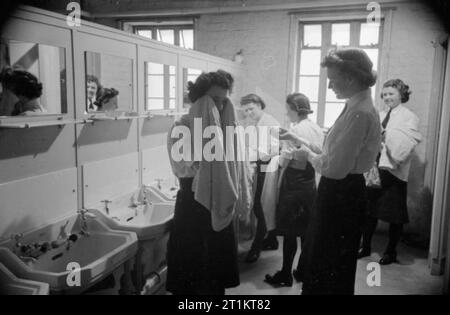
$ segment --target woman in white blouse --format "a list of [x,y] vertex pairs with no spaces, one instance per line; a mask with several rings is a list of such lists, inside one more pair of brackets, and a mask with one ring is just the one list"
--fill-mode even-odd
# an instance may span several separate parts
[[[321,65],[326,68],[329,81],[329,88],[333,90],[337,98],[347,100],[345,108],[328,133],[321,154],[313,152],[307,142],[297,138],[299,144],[303,144],[300,150],[304,151],[315,170],[321,174],[315,205],[307,232],[305,248],[302,253],[302,271],[305,276],[301,294],[354,294],[354,286],[359,245],[365,220],[366,196],[364,173],[370,170],[375,161],[381,145],[380,122],[377,112],[373,105],[370,88],[377,81],[371,60],[363,50],[355,48],[334,49],[325,57]],[[285,137],[280,134],[280,139]]]
[[[258,146],[250,149],[250,161],[254,162],[256,170],[256,181],[253,206],[253,212],[257,220],[257,224],[256,233],[250,249],[245,260],[249,264],[257,261],[259,257],[267,231],[265,219],[261,203],[261,195],[265,179],[265,172],[261,170],[262,166],[269,164],[272,157],[279,154],[279,146],[278,139],[270,138],[268,146],[260,145],[256,142]],[[248,94],[241,98],[240,103],[246,114],[246,126],[253,124],[261,133],[265,131],[270,132],[270,128],[281,126],[276,119],[271,115],[265,112],[266,105],[262,98],[255,94]],[[279,247],[275,237],[271,239],[273,247]],[[258,127],[267,127],[258,129]],[[260,134],[258,138],[263,137]]]
[[[297,251],[297,237],[300,237],[303,246],[306,232],[316,193],[315,171],[303,152],[298,152],[296,143],[292,141],[283,141],[281,159],[290,161],[282,162],[283,166],[287,163],[287,167],[283,174],[275,216],[276,220],[276,234],[283,236],[283,258],[282,269],[273,275],[266,275],[265,281],[274,286],[292,286],[293,281],[292,272],[293,261]],[[307,141],[316,153],[320,153],[323,142],[323,131],[317,124],[308,119],[308,115],[314,112],[310,108],[309,99],[304,95],[300,93],[295,93],[288,96],[286,100],[286,107],[287,115],[291,123],[289,132]],[[300,268],[298,266],[294,273],[295,278],[300,281],[302,277]]]
[[400,240],[404,224],[409,222],[407,206],[407,182],[414,148],[421,140],[421,135],[419,131],[419,118],[402,104],[408,102],[410,93],[409,86],[399,79],[394,79],[386,82],[383,86],[381,97],[386,105],[386,110],[380,112],[380,119],[382,123],[382,148],[378,163],[381,185],[381,189],[372,188],[368,189],[369,205],[369,216],[363,236],[363,244],[358,256],[360,258],[371,255],[371,240],[376,228],[378,220],[390,223],[389,232],[389,242],[383,256],[380,261],[380,265],[387,265],[397,261],[396,247]]

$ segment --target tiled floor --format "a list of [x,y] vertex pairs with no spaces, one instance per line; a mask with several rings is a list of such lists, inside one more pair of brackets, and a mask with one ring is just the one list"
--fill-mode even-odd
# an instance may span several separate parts
[[[441,294],[443,281],[442,277],[431,276],[427,264],[426,252],[400,244],[398,250],[400,263],[387,266],[381,266],[381,287],[368,287],[366,280],[371,271],[367,271],[367,267],[370,262],[378,262],[381,253],[383,252],[387,239],[383,234],[374,236],[373,252],[372,256],[358,261],[357,278],[355,288],[358,295],[393,295],[416,294],[428,295],[429,294]],[[226,294],[239,295],[298,295],[301,291],[301,284],[294,283],[293,287],[287,288],[274,288],[267,284],[263,280],[266,273],[272,274],[281,268],[282,258],[281,247],[276,251],[271,251],[263,252],[259,260],[255,263],[250,265],[243,262],[246,252],[250,245],[249,241],[240,244],[241,276],[241,286],[227,290]],[[298,252],[293,266],[297,264]]]

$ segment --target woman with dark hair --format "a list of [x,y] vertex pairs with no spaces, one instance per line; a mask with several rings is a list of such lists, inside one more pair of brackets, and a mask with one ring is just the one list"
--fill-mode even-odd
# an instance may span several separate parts
[[101,96],[95,101],[95,104],[97,108],[96,110],[99,111],[115,111],[118,107],[118,101],[117,96],[119,93],[116,89],[112,88],[104,88],[103,87]]
[[371,255],[371,240],[376,228],[378,220],[390,223],[389,232],[389,242],[382,258],[379,263],[383,266],[397,261],[396,247],[400,240],[404,224],[408,223],[407,196],[407,184],[413,151],[415,147],[422,139],[419,129],[419,118],[402,104],[408,102],[411,92],[408,85],[399,79],[393,79],[384,83],[381,96],[387,108],[379,114],[382,122],[382,149],[378,159],[378,166],[381,184],[381,189],[373,188],[368,189],[368,202],[369,215],[363,237],[363,243],[358,256],[360,258]]
[[[270,147],[257,144],[256,148],[250,148],[250,161],[254,163],[255,169],[255,190],[253,206],[253,212],[257,220],[256,234],[253,241],[250,249],[245,260],[248,263],[253,263],[259,258],[261,250],[264,244],[267,228],[264,214],[261,202],[261,195],[265,179],[265,172],[262,168],[262,165],[268,165],[272,157],[279,154],[278,150],[272,150],[272,148],[278,148],[279,143],[277,138],[271,137],[269,143]],[[248,94],[241,98],[241,108],[245,111],[248,123],[245,125],[252,125],[256,127],[258,132],[265,132],[270,133],[270,127],[279,127],[278,121],[272,116],[264,111],[266,105],[262,99],[257,94]],[[279,246],[275,235],[269,239],[272,250]],[[269,127],[266,129],[257,127]],[[262,135],[257,138],[261,139]]]
[[8,70],[3,72],[1,77],[2,85],[4,88],[9,90],[20,100],[15,104],[10,116],[29,115],[40,114],[45,112],[45,109],[40,105],[39,99],[42,94],[42,85],[34,75],[24,70]]
[[[274,286],[292,286],[293,281],[292,274],[292,267],[297,248],[297,237],[301,238],[302,248],[304,244],[306,231],[311,213],[316,193],[315,173],[314,169],[302,151],[297,151],[299,144],[296,140],[300,139],[317,153],[321,153],[323,141],[323,130],[307,117],[313,112],[310,108],[309,98],[300,93],[289,94],[286,100],[286,111],[291,124],[289,131],[284,130],[282,138],[286,140],[283,146],[281,155],[283,159],[291,157],[286,164],[282,177],[278,203],[276,210],[276,227],[275,232],[283,237],[283,258],[282,269],[273,275],[266,275],[265,281]],[[295,278],[299,281],[303,278],[300,265],[294,272]]]
[[[236,125],[236,116],[233,104],[227,99],[233,85],[233,79],[230,74],[220,70],[215,72],[203,73],[197,78],[195,83],[189,82],[189,98],[193,102],[188,114],[175,123],[168,136],[168,148],[172,169],[180,182],[180,189],[177,195],[174,217],[168,244],[167,258],[168,272],[166,289],[174,294],[187,294],[191,295],[206,294],[225,294],[225,289],[239,285],[239,275],[237,255],[237,245],[234,232],[233,221],[236,206],[238,202],[241,175],[238,162],[223,158],[228,148],[220,147],[219,159],[210,159],[204,155],[194,158],[191,153],[189,158],[180,160],[174,156],[175,140],[189,128],[191,137],[197,134],[194,130],[199,127],[202,131],[212,128],[217,131],[215,135],[220,143],[236,143],[233,135],[227,134],[226,127]],[[195,138],[187,140],[193,143],[192,148],[199,143],[204,146],[210,139]]]
[[374,163],[381,146],[380,121],[372,101],[370,87],[375,84],[376,78],[371,60],[363,50],[355,48],[334,49],[325,57],[321,65],[326,68],[329,81],[329,88],[333,90],[338,99],[347,99],[346,106],[328,133],[321,154],[315,153],[304,144],[299,150],[304,151],[316,171],[321,174],[315,205],[308,228],[305,247],[301,259],[301,268],[304,275],[302,294],[354,294],[354,288],[358,250],[365,218],[366,196],[364,173],[370,170]]

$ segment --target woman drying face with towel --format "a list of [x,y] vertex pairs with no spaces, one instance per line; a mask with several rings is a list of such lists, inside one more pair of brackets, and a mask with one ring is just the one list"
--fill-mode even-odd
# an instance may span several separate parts
[[[177,196],[174,218],[168,246],[168,267],[167,290],[175,294],[197,295],[202,294],[225,294],[225,289],[239,285],[239,277],[236,242],[233,225],[233,218],[243,186],[240,164],[236,162],[217,159],[211,161],[202,156],[199,162],[194,160],[177,162],[170,156],[173,170],[180,181],[180,189]],[[220,70],[215,72],[204,73],[199,76],[195,83],[189,82],[189,97],[193,104],[187,116],[177,123],[189,128],[194,137],[194,124],[201,122],[201,130],[211,126],[223,131],[214,137],[221,137],[221,143],[225,143],[226,126],[235,126],[236,118],[234,107],[228,98],[234,80],[229,73]],[[170,155],[172,144],[178,139],[172,139],[172,130],[169,135],[168,147]],[[192,139],[192,142],[201,141],[203,147],[210,139]]]

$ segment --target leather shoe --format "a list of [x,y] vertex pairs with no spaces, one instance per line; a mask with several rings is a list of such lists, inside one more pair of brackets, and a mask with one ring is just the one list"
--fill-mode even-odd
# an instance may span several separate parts
[[275,287],[291,287],[293,284],[293,279],[291,274],[290,273],[286,274],[281,271],[277,271],[273,276],[268,274],[265,277],[265,282]]
[[245,262],[248,263],[253,263],[257,261],[259,259],[260,253],[255,251],[249,251],[246,257]]
[[381,265],[387,265],[398,262],[396,258],[397,255],[395,254],[388,254],[386,252],[380,260],[379,263]]
[[263,240],[262,249],[263,250],[277,250],[279,246],[278,241],[276,238],[266,238]]
[[295,269],[292,274],[293,274],[293,276],[298,283],[299,281],[299,283],[304,281],[304,279],[303,275],[301,271],[297,269]]
[[365,248],[363,247],[359,249],[357,257],[359,259],[366,257],[371,256],[371,249],[369,248]]

